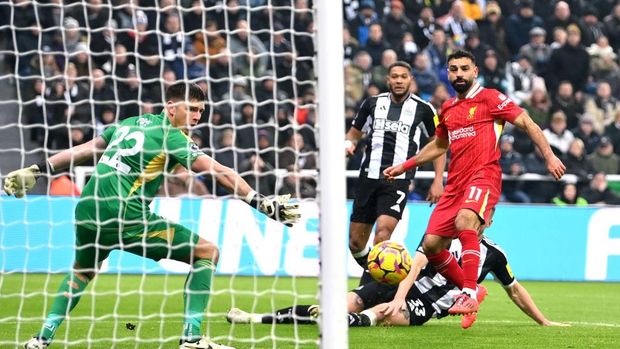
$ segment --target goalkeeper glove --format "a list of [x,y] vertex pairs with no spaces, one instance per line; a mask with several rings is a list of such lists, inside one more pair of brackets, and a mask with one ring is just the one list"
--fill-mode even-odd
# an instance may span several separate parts
[[39,165],[32,165],[32,166],[13,171],[8,174],[4,182],[4,191],[9,195],[13,195],[18,198],[23,197],[29,190],[33,188],[36,182],[36,175],[41,173]]
[[290,203],[290,194],[277,196],[274,198],[269,198],[259,194],[252,190],[246,197],[246,202],[253,207],[257,208],[261,212],[270,218],[280,222],[290,227],[298,221],[300,217],[299,208],[299,203]]

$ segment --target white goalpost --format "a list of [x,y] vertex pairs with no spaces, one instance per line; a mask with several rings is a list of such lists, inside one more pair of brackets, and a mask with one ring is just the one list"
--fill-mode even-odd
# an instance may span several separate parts
[[[153,212],[219,245],[220,255],[201,331],[216,342],[239,348],[348,348],[346,301],[348,271],[346,177],[343,147],[344,129],[344,90],[341,4],[327,0],[315,0],[310,8],[307,0],[17,0],[0,4],[0,184],[8,172],[45,160],[56,153],[101,135],[106,128],[133,116],[162,112],[165,88],[177,80],[196,83],[207,93],[208,105],[199,124],[188,135],[207,154],[239,173],[259,192],[267,196],[290,194],[300,203],[302,220],[292,228],[268,219],[224,191],[209,174],[192,177],[165,170],[162,188],[149,207]],[[64,292],[57,286],[71,270],[75,255],[75,209],[81,191],[96,169],[97,159],[81,164],[73,164],[66,172],[40,177],[32,192],[20,199],[0,193],[0,347],[20,347],[41,329],[55,298]],[[169,259],[155,261],[119,251],[111,253],[55,334],[52,348],[169,348],[178,346],[183,324],[183,289],[189,266]],[[317,326],[271,323],[229,324],[226,319],[227,310],[234,307],[259,315],[291,306],[319,303],[321,309]]]

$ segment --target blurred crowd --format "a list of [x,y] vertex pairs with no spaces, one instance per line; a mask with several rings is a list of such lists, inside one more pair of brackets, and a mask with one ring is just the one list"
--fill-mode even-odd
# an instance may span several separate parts
[[[110,0],[29,2],[28,0],[0,2],[0,23],[7,47],[3,54],[10,73],[14,73],[23,107],[23,121],[29,125],[32,140],[51,152],[84,142],[101,133],[108,124],[143,113],[160,113],[163,105],[162,96],[167,85],[180,78],[195,81],[208,93],[209,102],[200,126],[191,133],[197,144],[220,162],[239,171],[264,194],[290,193],[299,198],[316,197],[316,182],[302,170],[316,169],[314,31],[314,17],[311,0]],[[554,150],[566,163],[568,173],[576,175],[578,182],[566,184],[547,181],[504,181],[503,200],[511,202],[600,203],[614,204],[620,201],[604,174],[620,174],[620,73],[618,56],[620,48],[620,3],[616,0],[521,1],[503,0],[344,0],[344,29],[346,121],[348,128],[363,98],[388,90],[384,80],[389,65],[399,59],[412,64],[416,93],[439,108],[454,92],[447,79],[446,56],[462,47],[474,53],[480,70],[479,79],[484,86],[497,89],[525,108],[542,129]],[[544,163],[534,146],[520,130],[508,127],[500,141],[502,170],[509,176],[527,173],[546,174]],[[170,178],[166,193],[185,192],[224,194],[207,175],[199,181],[181,175]],[[425,180],[415,180],[410,199],[424,198]],[[359,168],[360,156],[350,159],[348,169]]]

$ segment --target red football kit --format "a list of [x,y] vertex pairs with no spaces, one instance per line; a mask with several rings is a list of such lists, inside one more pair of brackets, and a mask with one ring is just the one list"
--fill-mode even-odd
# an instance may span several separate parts
[[431,216],[426,233],[456,238],[458,234],[455,228],[455,219],[459,210],[463,208],[470,209],[478,214],[480,218],[486,221],[492,208],[497,204],[501,191],[501,182],[502,174],[499,162],[500,155],[499,140],[506,121],[513,123],[516,117],[524,111],[498,90],[484,88],[476,82],[472,86],[465,98],[460,100],[456,96],[442,104],[440,120],[436,128],[436,137],[449,140],[449,148],[451,153],[446,188]]

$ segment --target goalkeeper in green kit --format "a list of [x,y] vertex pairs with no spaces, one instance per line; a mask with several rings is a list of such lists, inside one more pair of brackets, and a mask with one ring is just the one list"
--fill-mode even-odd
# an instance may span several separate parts
[[76,239],[75,262],[72,270],[61,283],[57,295],[39,332],[25,344],[25,348],[47,348],[64,319],[77,304],[87,285],[95,276],[99,266],[115,248],[155,260],[167,258],[187,263],[192,266],[184,288],[184,325],[179,348],[231,348],[215,343],[201,335],[201,325],[209,297],[209,291],[219,252],[215,244],[205,240],[181,225],[173,223],[151,212],[148,206],[161,185],[165,173],[171,173],[178,165],[195,172],[213,174],[218,183],[269,217],[290,226],[299,219],[298,205],[289,201],[290,196],[281,196],[271,199],[258,194],[233,170],[222,165],[199,150],[187,135],[189,129],[197,124],[204,109],[205,94],[197,85],[180,82],[169,87],[166,92],[166,106],[160,115],[147,114],[126,119],[117,125],[106,129],[103,134],[87,143],[63,151],[38,164],[9,173],[4,183],[4,190],[10,195],[21,197],[34,186],[37,176],[56,173],[70,166],[102,154],[94,174],[86,185],[75,210],[76,222],[75,229]]

